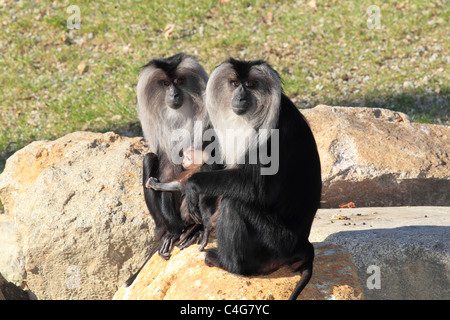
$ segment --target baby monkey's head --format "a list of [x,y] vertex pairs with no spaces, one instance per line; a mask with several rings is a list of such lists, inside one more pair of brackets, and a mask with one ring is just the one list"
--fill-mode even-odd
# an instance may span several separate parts
[[183,151],[183,158],[182,165],[184,169],[190,169],[195,167],[196,166],[200,166],[204,164],[208,159],[209,157],[207,153],[205,151],[196,149],[195,149],[191,147]]

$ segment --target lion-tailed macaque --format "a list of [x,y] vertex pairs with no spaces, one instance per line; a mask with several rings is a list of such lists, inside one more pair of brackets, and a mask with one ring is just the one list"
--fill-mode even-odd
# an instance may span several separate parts
[[[145,201],[149,211],[155,222],[155,234],[158,241],[146,261],[156,252],[165,259],[169,259],[172,248],[176,244],[190,243],[193,237],[202,236],[192,228],[192,219],[184,220],[180,211],[181,201],[181,192],[157,192],[150,188],[146,188],[146,183],[150,177],[154,177],[163,182],[173,180],[183,171],[182,165],[172,161],[171,153],[175,143],[171,139],[171,133],[179,129],[186,130],[190,133],[194,133],[194,123],[199,120],[203,125],[203,131],[211,125],[204,105],[204,94],[208,77],[204,69],[194,57],[182,53],[166,58],[158,58],[152,60],[142,67],[137,87],[138,114],[144,137],[151,151],[143,159],[143,185]],[[142,267],[125,282],[126,286],[131,285]]]
[[[258,143],[236,145],[234,149],[228,147],[228,136],[219,135],[221,156],[228,161],[225,169],[194,173],[186,182],[185,196],[189,211],[203,213],[198,198],[199,194],[220,198],[216,230],[217,248],[207,250],[205,263],[241,275],[253,275],[271,272],[284,264],[301,273],[301,279],[289,298],[295,300],[312,277],[314,249],[308,238],[315,214],[320,205],[321,189],[321,172],[319,155],[311,129],[301,113],[283,92],[279,75],[269,64],[262,60],[244,61],[229,59],[213,71],[207,84],[205,103],[214,130],[218,132],[234,131],[244,133],[244,138]],[[276,154],[277,163],[267,175],[268,164],[260,157],[247,162],[255,152],[264,149]]]

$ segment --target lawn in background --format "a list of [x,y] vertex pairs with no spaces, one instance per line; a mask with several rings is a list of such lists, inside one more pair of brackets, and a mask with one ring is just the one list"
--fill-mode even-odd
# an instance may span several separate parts
[[[265,59],[279,72],[283,80],[285,93],[301,108],[309,108],[319,104],[351,106],[380,107],[405,112],[415,121],[449,125],[449,17],[450,7],[446,1],[239,1],[235,0],[203,1],[81,1],[0,1],[0,173],[8,156],[34,140],[53,139],[77,130],[105,131],[112,130],[122,134],[135,135],[140,133],[136,112],[136,86],[140,67],[153,58],[183,52],[197,56],[208,72],[230,56],[241,59]],[[67,26],[77,21],[70,5],[76,5],[80,14],[80,29],[71,29]],[[369,6],[375,6],[380,14],[378,22]]]

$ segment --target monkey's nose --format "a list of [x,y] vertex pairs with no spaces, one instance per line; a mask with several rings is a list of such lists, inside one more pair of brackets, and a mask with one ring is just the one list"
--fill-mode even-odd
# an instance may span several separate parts
[[182,95],[178,94],[174,94],[169,97],[168,96],[167,105],[170,107],[174,109],[177,109],[182,106],[183,102],[183,98]]
[[241,98],[241,99],[232,101],[232,109],[235,114],[240,115],[244,114],[247,110],[247,100]]

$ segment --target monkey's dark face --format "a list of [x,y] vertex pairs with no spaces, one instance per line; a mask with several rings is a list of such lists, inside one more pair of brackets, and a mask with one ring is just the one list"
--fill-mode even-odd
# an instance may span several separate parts
[[165,93],[165,102],[167,106],[175,110],[180,108],[183,104],[184,99],[183,92],[183,86],[184,82],[185,82],[183,78],[177,78],[173,79],[166,79],[161,81],[161,85]]
[[239,115],[243,115],[249,111],[256,103],[253,90],[257,89],[257,81],[250,79],[245,80],[231,79],[229,83],[230,83],[231,97],[231,105],[233,112]]

